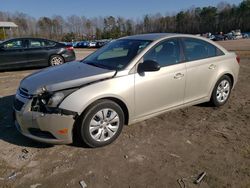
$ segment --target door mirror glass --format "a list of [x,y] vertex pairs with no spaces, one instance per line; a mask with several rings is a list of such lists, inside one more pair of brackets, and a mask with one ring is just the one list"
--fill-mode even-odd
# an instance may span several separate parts
[[148,60],[144,61],[145,62],[139,64],[138,67],[138,72],[150,72],[159,71],[161,67],[160,66],[156,61],[151,60]]

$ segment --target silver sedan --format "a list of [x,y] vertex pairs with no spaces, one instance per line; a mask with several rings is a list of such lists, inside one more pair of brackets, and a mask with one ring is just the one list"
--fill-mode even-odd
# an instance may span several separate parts
[[119,136],[124,125],[131,124],[175,109],[206,102],[210,102],[213,106],[223,106],[229,98],[232,89],[237,82],[239,70],[239,58],[233,53],[229,52],[219,45],[204,38],[191,35],[175,34],[163,34],[148,34],[125,37],[112,42],[90,55],[81,61],[68,63],[56,67],[46,68],[23,79],[17,92],[14,105],[16,121],[16,126],[23,135],[38,141],[56,144],[65,144],[72,143],[75,136],[82,142],[92,147],[100,147],[111,143]]

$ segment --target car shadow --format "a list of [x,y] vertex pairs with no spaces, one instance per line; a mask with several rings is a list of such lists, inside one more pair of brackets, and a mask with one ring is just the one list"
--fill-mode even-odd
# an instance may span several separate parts
[[38,70],[48,67],[46,66],[43,66],[39,67],[21,67],[13,69],[8,69],[0,70],[0,73],[9,72],[25,71],[40,71]]
[[0,140],[2,140],[11,144],[12,144],[25,147],[44,148],[52,147],[54,145],[50,145],[37,142],[25,137],[18,132],[14,125],[13,112],[13,107],[12,109],[14,99],[14,95],[9,95],[11,96],[7,96],[0,98]]
[[205,108],[217,108],[210,102],[206,102],[204,103],[203,103],[195,105],[195,106]]

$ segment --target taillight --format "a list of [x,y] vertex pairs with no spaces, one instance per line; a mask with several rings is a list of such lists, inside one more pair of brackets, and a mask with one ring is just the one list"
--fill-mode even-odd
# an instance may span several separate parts
[[240,62],[240,57],[237,55],[236,59],[239,64]]
[[72,51],[70,50],[74,50],[73,46],[67,46],[66,49]]

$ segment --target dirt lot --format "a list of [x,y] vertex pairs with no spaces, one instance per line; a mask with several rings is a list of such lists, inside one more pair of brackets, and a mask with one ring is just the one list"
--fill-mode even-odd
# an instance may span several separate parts
[[[117,188],[160,187],[178,188],[177,179],[184,177],[185,187],[194,187],[233,188],[237,187],[250,188],[250,79],[250,40],[233,41],[221,42],[228,50],[235,50],[242,55],[239,82],[234,90],[228,103],[223,108],[214,108],[203,105],[194,106],[168,113],[124,128],[123,132],[116,142],[106,147],[96,149],[82,148],[71,145],[61,145],[51,146],[35,142],[20,135],[13,126],[11,118],[12,99],[20,80],[35,70],[8,72],[0,73],[0,187],[36,188],[49,187],[60,187],[81,188],[79,181],[84,180],[88,187],[100,188],[113,187]],[[200,185],[193,184],[192,180],[205,170],[207,175]],[[82,51],[77,51],[78,57],[90,52]]]

